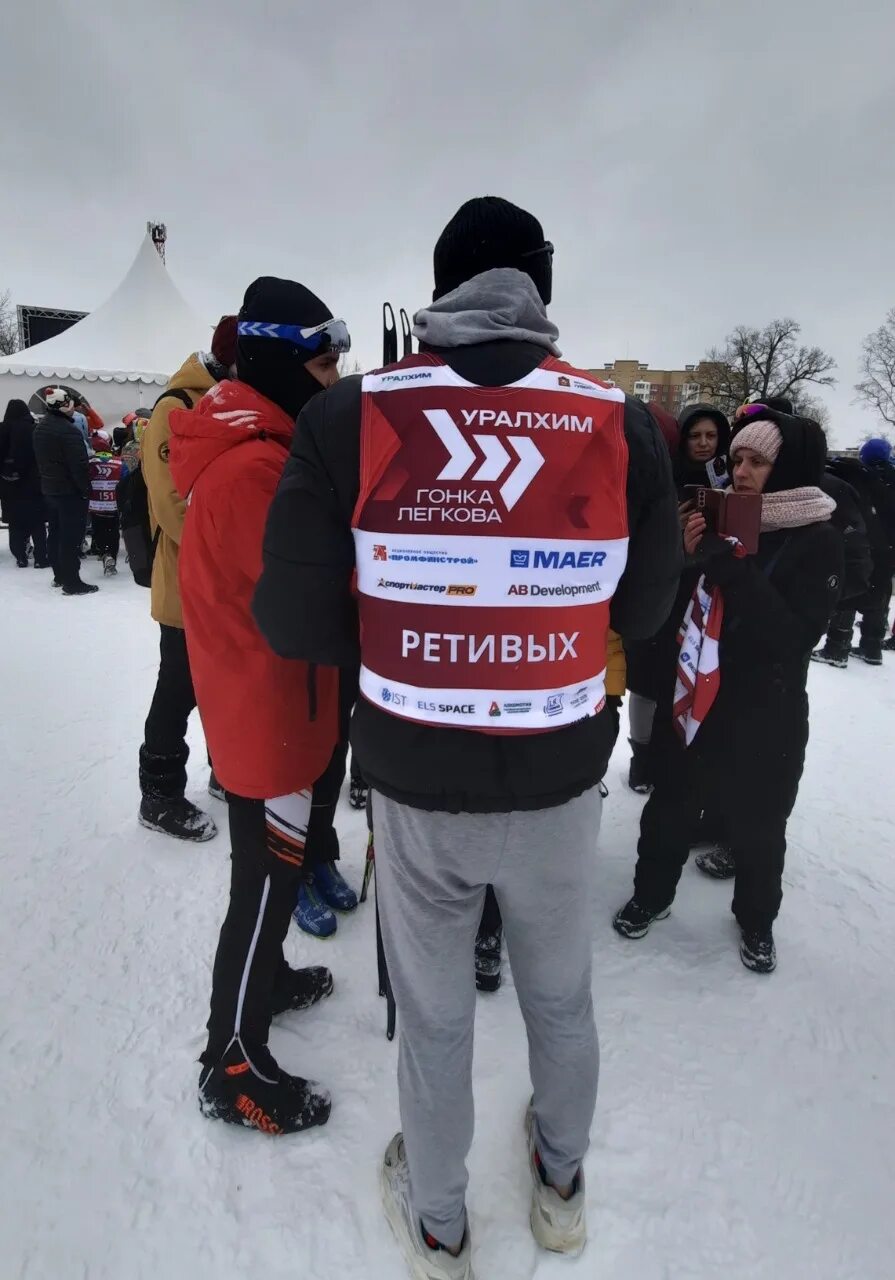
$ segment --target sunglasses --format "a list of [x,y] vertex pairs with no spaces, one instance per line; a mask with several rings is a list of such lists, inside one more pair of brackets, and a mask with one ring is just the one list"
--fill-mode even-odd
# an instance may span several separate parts
[[238,336],[245,337],[272,338],[290,342],[316,354],[321,354],[332,351],[342,354],[351,351],[351,340],[347,326],[342,319],[333,319],[312,327],[304,327],[286,324],[240,321],[237,327]]

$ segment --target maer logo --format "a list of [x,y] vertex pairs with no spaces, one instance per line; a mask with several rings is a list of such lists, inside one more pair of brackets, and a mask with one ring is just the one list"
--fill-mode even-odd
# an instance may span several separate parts
[[515,569],[527,568],[553,570],[576,569],[588,569],[596,567],[602,567],[608,554],[602,550],[569,550],[565,551],[536,549],[532,552],[520,548],[510,552],[510,566]]

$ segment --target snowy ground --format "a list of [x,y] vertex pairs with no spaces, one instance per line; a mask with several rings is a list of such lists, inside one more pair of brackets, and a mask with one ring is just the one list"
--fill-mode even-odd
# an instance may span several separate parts
[[[17,571],[4,546],[0,553],[0,641],[2,645],[0,881],[0,1070],[6,1104],[0,1170],[0,1275],[5,1280],[332,1280],[403,1277],[402,1267],[378,1207],[379,1157],[397,1125],[394,1048],[384,1038],[384,1003],[376,998],[372,909],[363,907],[326,945],[291,934],[292,962],[328,962],[336,974],[337,992],[325,1006],[281,1022],[272,1042],[284,1065],[328,1083],[336,1102],[327,1128],[279,1142],[201,1119],[194,1096],[214,946],[228,887],[228,836],[199,847],[184,846],[137,827],[136,751],[154,679],[157,634],[148,617],[148,596],[123,573],[90,599],[60,599],[45,573]],[[603,1046],[601,1093],[588,1161],[591,1246],[578,1267],[539,1254],[529,1234],[521,1116],[528,1090],[523,1032],[511,985],[479,1003],[476,1069],[477,1135],[471,1159],[470,1201],[478,1280],[584,1275],[590,1280],[885,1280],[895,1275],[895,971],[891,960],[895,930],[895,655],[883,670],[811,668],[813,738],[790,842],[776,976],[762,980],[738,962],[727,886],[713,884],[688,867],[672,918],[640,943],[624,943],[609,927],[610,912],[628,895],[639,802],[622,785],[625,750],[616,753],[598,849],[593,924],[596,999]],[[359,881],[364,847],[363,822],[345,807],[338,816],[348,874]],[[193,725],[192,796],[202,802],[206,777],[199,725]],[[225,806],[209,802],[223,828]]]

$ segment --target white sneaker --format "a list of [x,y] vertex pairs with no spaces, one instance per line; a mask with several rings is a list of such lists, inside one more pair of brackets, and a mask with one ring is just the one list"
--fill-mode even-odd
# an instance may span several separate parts
[[460,1256],[455,1257],[446,1250],[434,1250],[428,1247],[423,1237],[420,1220],[410,1203],[409,1172],[402,1133],[397,1133],[386,1150],[381,1175],[381,1194],[386,1217],[409,1266],[413,1280],[475,1280],[471,1262],[471,1250],[468,1229]]
[[568,1200],[564,1200],[553,1187],[544,1183],[539,1169],[535,1133],[535,1114],[530,1106],[526,1115],[526,1131],[528,1140],[529,1166],[532,1182],[532,1199],[530,1217],[531,1229],[537,1243],[548,1250],[576,1257],[582,1253],[587,1242],[585,1190],[585,1182],[583,1168],[578,1171],[576,1190]]

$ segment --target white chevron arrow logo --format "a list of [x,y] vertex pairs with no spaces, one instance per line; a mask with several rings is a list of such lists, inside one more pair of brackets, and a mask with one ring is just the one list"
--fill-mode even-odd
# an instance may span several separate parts
[[[424,414],[450,456],[448,462],[438,475],[438,481],[464,479],[478,459],[447,410],[434,410],[424,410]],[[508,511],[513,509],[546,461],[532,439],[526,436],[508,436],[506,441],[517,455],[518,461],[500,489],[501,496]],[[513,459],[499,437],[477,434],[473,438],[485,457],[472,479],[478,481],[496,481]]]

